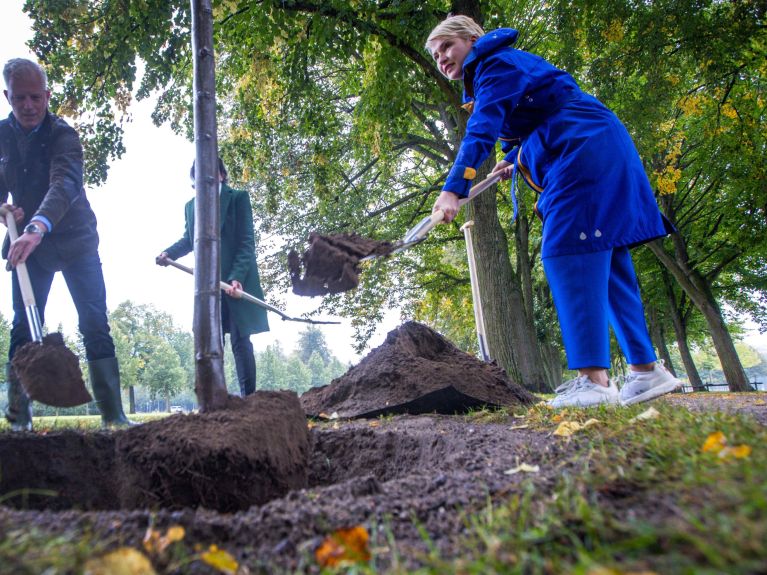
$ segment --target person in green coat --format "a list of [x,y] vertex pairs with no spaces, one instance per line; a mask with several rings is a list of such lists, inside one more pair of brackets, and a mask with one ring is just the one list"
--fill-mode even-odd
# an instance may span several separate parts
[[[264,299],[255,254],[254,227],[250,199],[247,192],[232,189],[227,185],[228,175],[223,161],[219,157],[220,203],[220,257],[221,279],[232,287],[221,300],[222,326],[224,333],[229,333],[241,394],[245,396],[254,393],[256,388],[256,364],[250,335],[268,331],[269,327],[266,310],[240,298],[239,294],[243,291],[259,299]],[[167,266],[169,260],[175,260],[193,251],[194,243],[194,198],[185,205],[185,232],[180,239],[155,258],[158,265]],[[189,175],[194,183],[194,163]]]

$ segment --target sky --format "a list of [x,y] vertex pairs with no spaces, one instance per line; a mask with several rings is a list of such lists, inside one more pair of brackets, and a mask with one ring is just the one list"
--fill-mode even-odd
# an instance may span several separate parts
[[[169,127],[155,127],[151,121],[152,101],[146,100],[132,104],[131,111],[133,121],[125,127],[124,144],[127,151],[122,158],[111,163],[107,183],[101,186],[86,188],[86,193],[97,217],[101,257],[107,290],[107,307],[112,311],[123,301],[130,300],[136,304],[149,304],[158,310],[171,314],[177,327],[191,331],[193,314],[194,282],[193,277],[174,268],[155,266],[154,257],[182,236],[184,229],[183,205],[195,195],[187,175],[194,156],[194,144],[174,134]],[[22,12],[23,0],[2,0],[0,10],[0,66],[13,57],[36,58],[24,44],[32,36],[29,18]],[[61,274],[56,274],[45,314],[46,325],[52,332],[61,324],[66,335],[75,335],[77,328],[77,315]],[[314,319],[342,321],[342,325],[317,326],[323,331],[331,352],[342,361],[356,363],[369,349],[358,355],[353,348],[353,331],[348,320],[322,314]],[[308,324],[281,320],[277,314],[269,313],[271,332],[254,335],[251,339],[258,352],[279,341],[284,352],[293,351],[299,334]],[[287,293],[267,293],[268,301],[293,318],[314,310],[320,305],[320,298],[306,298]],[[12,318],[10,273],[0,268],[0,311],[6,319]],[[373,347],[381,344],[387,332],[399,324],[397,313],[390,313],[369,343]],[[0,100],[0,118],[6,118],[12,109],[3,96]],[[195,259],[191,253],[179,261],[193,268]]]

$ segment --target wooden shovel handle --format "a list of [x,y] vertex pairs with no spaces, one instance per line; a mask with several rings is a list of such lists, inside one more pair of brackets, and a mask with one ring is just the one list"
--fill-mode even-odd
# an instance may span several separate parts
[[[25,306],[36,306],[35,298],[28,271],[25,263],[20,263],[16,265],[17,276],[23,300]],[[11,243],[15,241],[18,237],[18,233],[14,216],[12,212],[8,210],[1,210],[4,214],[9,236]]]

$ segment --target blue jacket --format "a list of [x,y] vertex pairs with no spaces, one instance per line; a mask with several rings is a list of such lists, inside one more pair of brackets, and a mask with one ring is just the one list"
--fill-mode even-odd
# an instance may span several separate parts
[[573,78],[538,56],[513,48],[519,32],[512,29],[498,29],[479,38],[464,62],[464,98],[471,113],[464,138],[443,189],[466,197],[477,169],[491,153],[498,138],[508,161],[514,162],[528,184],[540,194],[536,208],[543,222],[542,257],[594,252],[624,246],[634,246],[668,234],[674,229],[662,218],[638,153],[627,131],[615,115],[595,98],[581,91]]

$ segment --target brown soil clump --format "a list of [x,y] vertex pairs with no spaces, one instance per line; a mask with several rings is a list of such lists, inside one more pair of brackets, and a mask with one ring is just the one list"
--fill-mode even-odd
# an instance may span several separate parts
[[440,334],[422,324],[409,321],[389,333],[384,343],[369,354],[356,366],[326,386],[311,389],[301,396],[301,404],[308,415],[316,417],[336,413],[342,418],[370,418],[382,415],[409,413],[413,415],[432,412],[445,414],[464,413],[472,409],[508,407],[536,402],[535,396],[510,380],[504,370],[494,363],[486,363],[460,350]]
[[88,403],[93,400],[85,385],[80,368],[78,357],[65,345],[63,337],[60,333],[56,332],[43,337],[43,342],[30,342],[21,347],[14,355],[12,366],[24,389],[31,399],[56,407],[72,407]]
[[[294,250],[287,255],[293,291],[296,295],[311,296],[340,293],[356,288],[359,283],[359,261],[369,255],[384,256],[390,254],[395,247],[391,242],[368,239],[352,233],[345,233],[329,235],[322,235],[314,232],[309,235],[310,248],[300,256]],[[302,267],[304,275],[301,277]]]
[[230,396],[228,409],[203,414],[177,415],[126,430],[118,436],[116,447],[117,463],[120,469],[120,500],[123,507],[132,508],[161,506],[166,508],[203,507],[224,512],[241,510],[284,496],[290,491],[306,487],[309,440],[305,417],[295,392],[260,391],[244,399]]

